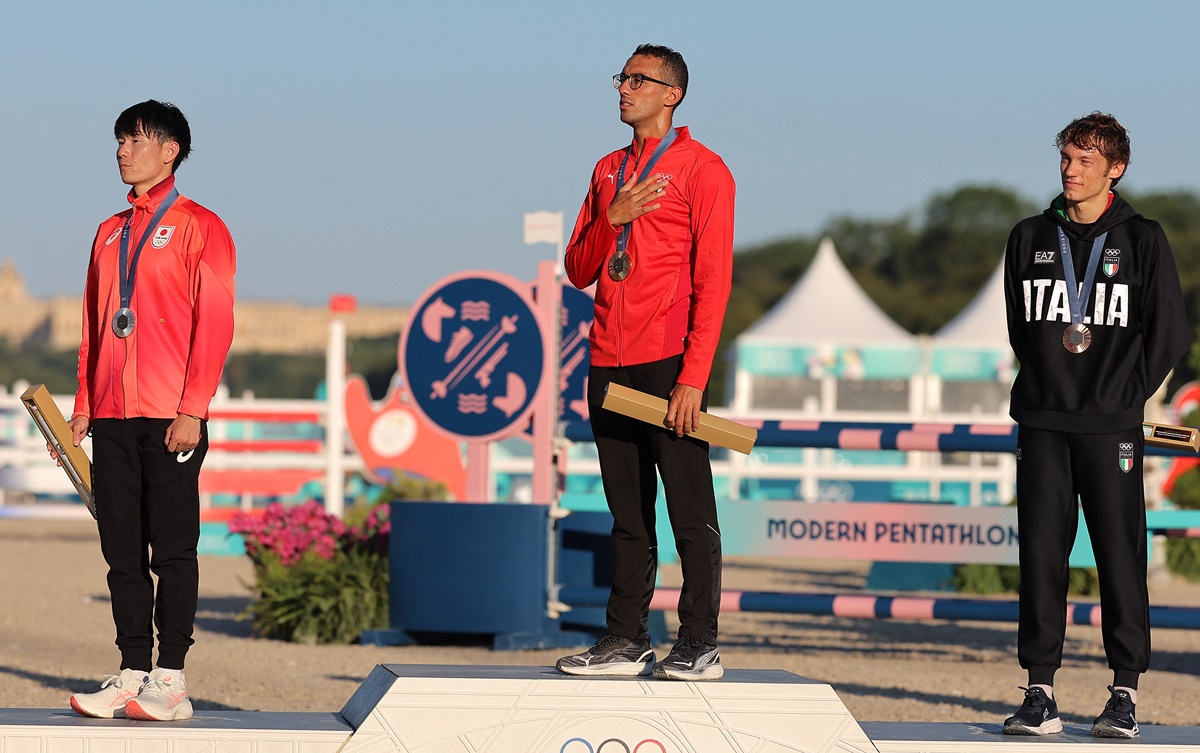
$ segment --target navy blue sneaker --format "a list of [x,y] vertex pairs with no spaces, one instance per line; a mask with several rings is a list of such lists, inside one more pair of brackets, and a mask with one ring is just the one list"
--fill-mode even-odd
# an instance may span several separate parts
[[1007,718],[1004,723],[1003,734],[1010,735],[1025,735],[1038,736],[1062,733],[1063,727],[1058,712],[1056,702],[1039,687],[1022,688],[1025,692],[1025,700],[1016,714]]
[[1127,739],[1139,737],[1139,728],[1134,715],[1135,709],[1135,704],[1127,691],[1123,690],[1116,690],[1109,685],[1110,697],[1101,715],[1095,719],[1091,732],[1093,736],[1105,738],[1120,738]]

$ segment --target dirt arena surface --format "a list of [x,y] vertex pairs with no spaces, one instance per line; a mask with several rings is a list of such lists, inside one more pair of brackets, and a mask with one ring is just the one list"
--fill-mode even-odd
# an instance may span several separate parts
[[[722,616],[722,663],[728,668],[778,668],[832,684],[858,720],[998,722],[1020,705],[1025,677],[1015,659],[1015,623],[910,622],[788,615],[728,613]],[[95,690],[103,675],[115,673],[119,663],[97,534],[91,521],[41,521],[0,518],[0,568],[4,583],[0,616],[0,707],[25,708],[66,707],[71,692]],[[307,646],[257,639],[237,616],[247,604],[251,569],[246,558],[202,557],[197,637],[186,667],[190,692],[196,708],[277,711],[337,711],[376,663],[551,665],[564,650],[495,652],[484,646]],[[1155,630],[1153,668],[1141,681],[1138,709],[1140,723],[1200,726],[1200,631]],[[732,589],[779,591],[848,592],[863,588],[868,568],[862,563],[737,558],[727,561],[725,586]],[[1103,708],[1112,674],[1105,666],[1099,628],[1071,626],[1055,691],[1065,723],[1088,723]],[[1157,605],[1200,606],[1200,588],[1161,575],[1152,579],[1150,600]],[[663,580],[678,583],[677,572],[667,571]]]

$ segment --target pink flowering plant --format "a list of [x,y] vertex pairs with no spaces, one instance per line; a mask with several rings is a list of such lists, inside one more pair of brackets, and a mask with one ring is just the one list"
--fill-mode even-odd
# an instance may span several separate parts
[[298,506],[269,505],[261,514],[236,514],[229,522],[230,533],[242,535],[247,554],[255,566],[256,583],[251,588],[257,598],[246,611],[257,632],[264,637],[307,643],[354,643],[365,629],[387,626],[388,548],[390,529],[387,504],[350,508],[345,521],[329,514],[314,500]]
[[337,517],[327,514],[321,505],[313,500],[299,506],[287,507],[275,502],[266,508],[261,516],[237,513],[229,521],[229,532],[242,535],[248,556],[258,565],[267,557],[274,556],[282,565],[294,565],[308,551],[320,559],[331,560],[341,547],[341,540],[347,536],[347,526]]

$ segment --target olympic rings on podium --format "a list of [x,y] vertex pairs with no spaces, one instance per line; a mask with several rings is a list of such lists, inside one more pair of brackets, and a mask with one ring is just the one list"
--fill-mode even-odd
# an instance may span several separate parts
[[[606,739],[594,748],[590,742],[579,737],[567,740],[560,749],[560,753],[572,753],[568,748],[573,743],[579,743],[586,747],[587,753],[617,753],[616,745],[625,753],[638,753],[647,745],[657,746],[659,753],[667,753],[666,749],[662,742],[652,739],[643,740],[635,745],[631,750],[627,743],[617,738]],[[571,750],[580,751],[577,746]]]

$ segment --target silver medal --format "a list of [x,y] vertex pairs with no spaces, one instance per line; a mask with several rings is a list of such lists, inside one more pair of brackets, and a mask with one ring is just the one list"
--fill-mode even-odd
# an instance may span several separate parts
[[117,337],[122,338],[128,337],[134,330],[136,319],[133,311],[127,307],[122,307],[116,313],[113,318],[112,323],[113,330]]

